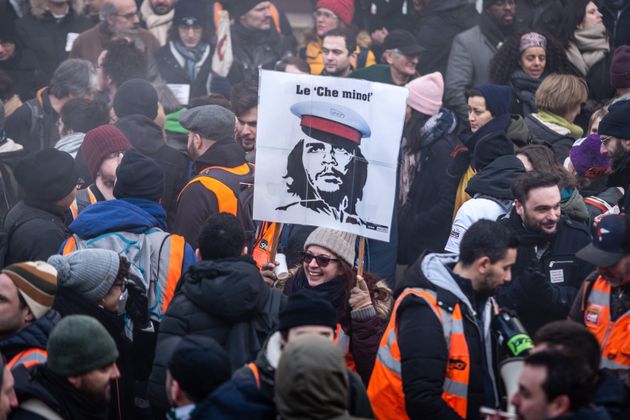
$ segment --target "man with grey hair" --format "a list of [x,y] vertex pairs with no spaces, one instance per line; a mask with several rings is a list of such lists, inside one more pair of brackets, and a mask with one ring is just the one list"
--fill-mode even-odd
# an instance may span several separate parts
[[79,0],[31,0],[31,12],[16,22],[16,31],[26,50],[36,58],[37,66],[41,73],[42,80],[46,81],[50,80],[55,70],[67,57],[72,45],[72,41],[81,33],[92,27],[93,23],[88,19],[80,14],[78,8]]
[[196,175],[180,192],[177,202],[177,213],[173,231],[183,236],[196,249],[198,245],[198,236],[202,225],[210,215],[222,212],[229,212],[238,217],[244,227],[249,216],[237,205],[239,194],[244,186],[253,183],[253,166],[246,163],[244,150],[234,140],[236,116],[230,111],[218,105],[205,105],[188,110],[180,115],[179,122],[188,132],[188,154],[194,162],[193,170]]
[[36,98],[27,101],[6,120],[6,132],[8,136],[23,146],[27,153],[33,152],[54,146],[59,139],[59,132],[57,126],[60,110],[67,101],[73,98],[82,97],[91,99],[97,87],[97,76],[95,67],[89,61],[78,59],[69,59],[61,63],[55,72],[48,87],[41,89],[37,94]]
[[83,33],[74,41],[70,55],[73,58],[81,58],[86,59],[96,64],[100,54],[110,41],[116,38],[126,38],[133,41],[139,49],[149,56],[153,55],[160,47],[158,40],[147,30],[140,27],[139,12],[135,0],[105,0],[100,10],[101,22],[91,29]]

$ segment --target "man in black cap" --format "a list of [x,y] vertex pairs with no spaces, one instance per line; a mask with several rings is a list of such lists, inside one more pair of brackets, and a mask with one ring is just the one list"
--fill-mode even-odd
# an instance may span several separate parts
[[25,197],[9,211],[4,221],[4,229],[7,247],[3,266],[14,262],[45,260],[52,255],[58,252],[60,246],[69,233],[65,227],[66,213],[76,194],[76,189],[79,176],[74,160],[68,153],[53,149],[46,149],[26,157],[17,164],[15,171],[16,179],[24,191]]
[[[290,296],[279,316],[279,330],[270,336],[254,362],[248,364],[235,372],[232,379],[217,389],[206,401],[207,407],[201,410],[209,419],[233,414],[251,412],[261,418],[272,418],[276,415],[274,401],[275,374],[281,354],[287,344],[307,335],[318,335],[335,342],[337,321],[335,310],[331,303],[312,291],[304,290]],[[373,414],[363,385],[357,375],[348,370],[350,401],[349,411],[352,416],[372,418]]]
[[271,1],[251,0],[231,0],[225,3],[233,23],[231,32],[234,61],[228,77],[233,84],[245,80],[258,80],[258,68],[273,69],[276,63],[284,57],[291,54],[290,40],[278,30],[272,17]]
[[467,110],[466,91],[471,88],[488,82],[489,76],[490,62],[505,38],[513,33],[515,25],[515,15],[517,8],[515,0],[484,0],[483,5],[484,9],[481,15],[479,24],[455,36],[448,59],[448,64],[445,79],[445,101],[451,110],[455,111],[462,122],[467,122]]
[[586,280],[577,296],[569,315],[571,319],[584,324],[598,340],[601,350],[601,367],[623,381],[630,388],[630,353],[624,350],[628,348],[628,332],[630,328],[630,218],[624,215],[609,215],[603,217],[595,229],[592,242],[578,252],[577,257],[597,267],[597,272]]
[[[248,231],[253,224],[247,211],[239,206],[239,196],[244,188],[253,183],[253,166],[247,164],[244,150],[234,141],[235,125],[235,115],[230,111],[218,105],[205,105],[188,110],[180,115],[180,124],[188,130],[188,154],[194,161],[193,170],[196,175],[181,191],[178,198],[177,215],[174,225],[174,232],[183,235],[194,248],[198,248],[198,236],[202,225],[209,216],[216,213],[227,212],[237,216],[243,225]],[[247,232],[248,236],[254,232]]]
[[368,67],[356,70],[349,75],[350,77],[400,86],[404,86],[413,79],[419,76],[416,70],[419,62],[419,57],[423,53],[424,49],[410,32],[402,30],[393,30],[386,38],[383,45],[384,50],[383,55],[383,61],[387,64],[378,64]]
[[166,385],[167,397],[172,408],[168,416],[169,419],[183,420],[185,419],[204,418],[197,415],[198,405],[215,389],[230,378],[231,373],[228,355],[225,351],[214,339],[198,335],[192,335],[175,339],[178,343],[169,361],[166,376]]
[[159,108],[157,91],[148,81],[140,79],[133,79],[125,82],[120,86],[114,97],[113,108],[119,120],[114,124],[127,138],[134,148],[157,163],[164,173],[164,188],[161,198],[161,203],[167,213],[168,226],[172,227],[175,220],[175,215],[177,207],[177,195],[184,186],[189,177],[189,161],[185,156],[169,146],[165,143],[162,128],[155,122]]
[[606,153],[610,160],[613,171],[608,178],[608,187],[622,187],[625,192],[624,196],[619,202],[619,207],[621,211],[626,213],[630,211],[630,104],[630,100],[624,100],[616,103],[610,107],[608,112],[601,121],[598,129],[600,136],[601,144],[601,153]]

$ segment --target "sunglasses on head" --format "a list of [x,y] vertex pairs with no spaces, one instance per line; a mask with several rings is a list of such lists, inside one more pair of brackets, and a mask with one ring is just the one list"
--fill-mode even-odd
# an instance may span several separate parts
[[329,266],[330,262],[336,261],[340,261],[338,259],[325,256],[321,255],[316,256],[308,252],[300,252],[300,258],[302,263],[310,264],[313,259],[315,259],[318,266],[323,267]]

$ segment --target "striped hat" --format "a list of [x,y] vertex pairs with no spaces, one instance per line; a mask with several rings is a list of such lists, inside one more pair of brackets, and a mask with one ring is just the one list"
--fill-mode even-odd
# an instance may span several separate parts
[[13,264],[6,267],[2,270],[2,274],[7,275],[13,282],[29,308],[35,319],[39,319],[52,307],[57,289],[57,272],[55,268],[45,262],[39,261],[27,262]]

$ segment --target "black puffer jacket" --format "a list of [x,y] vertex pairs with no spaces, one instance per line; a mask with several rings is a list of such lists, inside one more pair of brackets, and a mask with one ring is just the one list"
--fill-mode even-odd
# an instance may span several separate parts
[[544,124],[532,115],[528,115],[525,119],[525,121],[529,130],[530,142],[536,144],[545,144],[550,146],[554,153],[555,158],[559,163],[563,164],[575,140],[574,138],[569,135],[560,134]]
[[69,53],[66,51],[66,47],[69,33],[80,34],[93,26],[93,22],[83,16],[77,14],[71,7],[68,14],[60,19],[56,19],[48,10],[40,16],[29,14],[17,21],[16,26],[18,34],[24,45],[33,53],[36,58],[44,80],[50,80],[54,72],[61,62],[67,58]]
[[8,251],[5,258],[5,265],[26,261],[45,261],[52,255],[57,253],[64,240],[69,236],[69,232],[64,223],[66,210],[57,206],[38,202],[30,199],[26,199],[17,204],[8,212],[4,222],[4,231],[9,233],[8,242]]
[[57,323],[61,319],[61,315],[56,310],[48,310],[44,315],[13,335],[0,340],[0,351],[7,361],[9,361],[20,352],[33,348],[46,349],[47,345],[47,341],[51,331]]
[[241,257],[199,262],[191,266],[182,278],[179,289],[176,293],[161,323],[158,340],[149,393],[153,396],[162,396],[165,377],[165,366],[168,359],[162,354],[172,346],[167,345],[169,338],[197,334],[215,339],[228,352],[233,370],[254,359],[270,333],[278,327],[278,313],[285,299],[279,290],[269,288],[263,280],[253,260],[249,257]]
[[275,63],[291,52],[289,42],[283,35],[278,33],[274,27],[264,31],[256,30],[251,30],[244,27],[237,21],[231,30],[234,61],[228,77],[233,84],[237,83],[244,80],[258,80],[258,68],[269,69],[274,69]]
[[177,196],[188,180],[189,176],[189,161],[184,155],[166,144],[164,135],[162,130],[154,121],[143,115],[131,115],[121,118],[116,122],[116,126],[122,131],[134,148],[146,156],[154,160],[164,170],[165,180],[165,187],[161,203],[167,214],[167,223],[169,228],[173,226],[177,210]]
[[31,99],[25,103],[7,118],[5,127],[7,136],[23,146],[25,153],[30,153],[53,147],[59,139],[59,133],[57,125],[59,119],[59,115],[52,107],[49,97],[48,88],[43,88],[38,91],[35,98]]
[[625,192],[623,197],[619,200],[618,204],[622,212],[626,212],[630,211],[630,152],[627,152],[622,161],[612,169],[614,169],[613,173],[609,175],[607,185],[610,187],[619,187],[623,188]]
[[[431,308],[422,299],[408,295],[398,307],[398,344],[400,349],[403,389],[407,413],[411,419],[462,420],[441,397],[448,356],[442,325]],[[464,320],[464,333],[470,356],[470,370],[467,415],[467,419],[478,419],[480,405],[493,405],[491,400],[496,398],[496,390],[486,389],[484,382],[490,384],[496,376],[492,370],[486,371],[486,366],[495,366],[484,362],[489,349],[495,349],[495,342],[483,343],[480,325],[472,311],[480,313],[485,303],[477,300],[470,281],[454,275],[450,270],[458,258],[450,254],[429,254],[417,260],[406,272],[395,293],[396,299],[407,288],[424,288],[436,291],[439,304],[445,310],[459,303]],[[469,307],[463,300],[463,295],[474,308]]]
[[[513,208],[509,216],[500,221],[513,232],[519,243],[516,263],[512,269],[512,281],[500,288],[497,294],[500,305],[516,312],[527,331],[532,336],[545,323],[566,318],[581,284],[595,268],[591,265],[574,257],[576,252],[590,243],[590,233],[585,225],[561,216],[555,235],[549,236],[529,231],[524,226],[522,220]],[[546,247],[541,257],[537,259],[536,248]],[[542,273],[536,276],[532,270]]]

